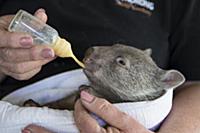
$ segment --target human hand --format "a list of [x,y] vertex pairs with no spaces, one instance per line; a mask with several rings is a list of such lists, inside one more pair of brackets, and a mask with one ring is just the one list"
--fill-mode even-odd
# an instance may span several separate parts
[[[107,133],[105,132],[112,133],[153,133],[140,124],[131,117],[128,115],[120,111],[114,106],[104,99],[99,98],[91,95],[88,93],[84,91],[83,90],[80,94],[81,98],[77,101],[75,105],[74,116],[75,121],[77,126],[81,133]],[[39,126],[31,124],[26,127],[22,130],[22,133],[51,133],[51,131]],[[97,115],[108,123],[108,126],[105,128],[101,127],[97,121],[94,118],[88,111],[93,113]]]
[[[12,15],[6,15],[1,17],[0,18],[0,73],[6,75],[7,75],[19,80],[26,80],[32,77],[40,71],[42,66],[47,63],[51,61],[56,58],[55,57],[54,52],[52,48],[42,45],[35,45],[33,44],[33,40],[31,36],[25,33],[8,32],[7,30],[9,25],[9,24],[14,16]],[[39,18],[46,23],[47,19],[47,14],[46,16],[44,9],[40,9],[35,12],[35,16]]]
[[[81,133],[154,133],[148,130],[128,115],[120,111],[106,100],[101,98],[96,97],[90,94],[85,91],[82,91],[80,95],[81,95],[81,99],[76,102],[75,107],[74,116],[76,124],[79,129]],[[106,128],[100,127],[98,123],[88,112],[88,111],[93,113],[100,117],[104,120],[109,124]]]
[[52,132],[47,129],[43,127],[31,124],[32,125],[29,125],[22,130],[22,133],[54,133]]

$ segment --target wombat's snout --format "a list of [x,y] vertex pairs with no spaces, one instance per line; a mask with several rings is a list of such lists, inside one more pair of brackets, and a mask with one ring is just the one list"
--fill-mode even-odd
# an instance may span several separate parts
[[95,49],[96,48],[92,47],[90,48],[86,51],[85,56],[83,60],[84,64],[91,63],[93,59],[91,58],[93,58],[92,55],[94,53]]
[[90,76],[93,77],[93,73],[98,70],[100,66],[99,66],[97,62],[98,62],[98,52],[97,47],[92,47],[90,48],[86,51],[85,56],[83,60],[85,66],[84,71],[85,74],[90,77]]

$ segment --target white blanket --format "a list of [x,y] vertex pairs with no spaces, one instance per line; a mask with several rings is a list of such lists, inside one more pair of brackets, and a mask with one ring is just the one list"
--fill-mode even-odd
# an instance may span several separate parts
[[[45,127],[55,132],[62,133],[77,133],[78,131],[75,125],[72,111],[64,110],[59,110],[51,109],[44,107],[45,108],[29,107],[19,107],[22,103],[28,99],[32,99],[42,104],[59,99],[69,94],[75,90],[77,90],[80,85],[85,84],[89,84],[88,80],[81,70],[75,70],[73,71],[67,72],[53,76],[33,84],[22,88],[18,90],[3,98],[3,101],[0,101],[0,133],[20,133],[23,128],[29,124],[37,124]],[[122,111],[132,116],[147,128],[150,129],[154,127],[164,120],[170,111],[172,106],[172,101],[173,89],[170,89],[166,94],[159,98],[153,101],[139,102],[134,102],[113,104],[117,107]]]

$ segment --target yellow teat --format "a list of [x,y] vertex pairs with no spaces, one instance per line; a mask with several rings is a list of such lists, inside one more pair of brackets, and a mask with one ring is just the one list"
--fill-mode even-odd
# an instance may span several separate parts
[[71,44],[67,41],[66,40],[59,37],[56,41],[54,45],[52,46],[55,52],[55,54],[59,56],[60,57],[70,57],[74,59],[77,64],[84,68],[84,64],[78,60],[75,56],[72,51]]

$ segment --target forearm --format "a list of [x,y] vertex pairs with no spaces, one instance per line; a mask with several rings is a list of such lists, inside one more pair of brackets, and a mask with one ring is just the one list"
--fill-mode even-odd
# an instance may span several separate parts
[[184,85],[176,94],[173,103],[173,107],[171,112],[168,117],[165,121],[161,127],[160,131],[157,133],[199,133],[200,129],[200,86],[200,82],[198,83],[193,83]]

